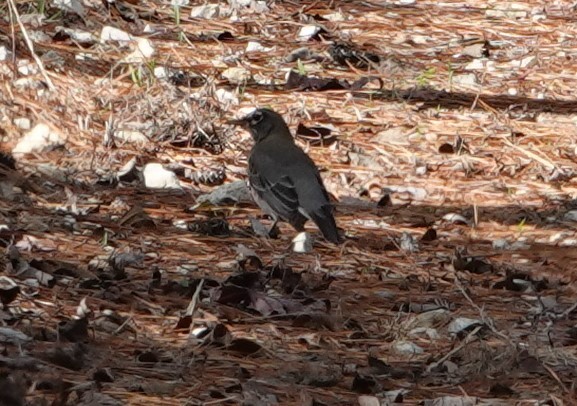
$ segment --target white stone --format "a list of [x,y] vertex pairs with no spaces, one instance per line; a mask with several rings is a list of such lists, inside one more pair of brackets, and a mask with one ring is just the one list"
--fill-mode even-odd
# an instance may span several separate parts
[[134,40],[132,36],[126,32],[117,28],[108,26],[104,26],[101,31],[100,42],[115,41],[125,42]]
[[71,11],[81,16],[83,16],[86,14],[84,4],[78,0],[53,0],[54,6],[62,10],[67,11]]
[[168,76],[168,70],[164,67],[162,67],[158,66],[154,68],[154,76],[158,79],[166,79]]
[[399,239],[399,247],[401,251],[407,252],[411,253],[416,252],[419,250],[419,245],[415,238],[410,234],[404,231]]
[[464,47],[462,52],[465,56],[466,55],[470,56],[474,58],[478,58],[482,57],[485,52],[485,44],[482,42],[478,43],[477,43]]
[[425,351],[422,348],[412,342],[406,341],[400,340],[402,341],[398,341],[393,344],[393,348],[397,353],[411,355],[421,354]]
[[52,129],[47,125],[39,122],[35,127],[22,137],[22,138],[17,144],[11,152],[15,155],[41,151],[42,150],[48,147],[55,147],[64,144],[65,141],[63,136],[58,132]]
[[216,90],[215,95],[218,101],[227,107],[231,105],[237,105],[239,104],[239,100],[237,96],[233,93],[224,89],[221,88]]
[[219,16],[220,9],[218,4],[204,4],[204,5],[193,7],[191,10],[190,17],[193,18],[210,19],[215,18]]
[[31,122],[30,119],[23,117],[18,117],[20,118],[15,118],[13,121],[15,126],[16,125],[19,129],[24,130],[30,130],[31,126]]
[[453,213],[449,213],[444,216],[443,215],[443,220],[453,223],[460,223],[469,224],[469,221],[463,216],[459,214]]
[[536,63],[536,57],[534,56],[527,56],[519,61],[519,65],[521,68],[525,68],[531,66]]
[[222,76],[226,79],[232,84],[243,84],[251,78],[251,72],[246,69],[242,67],[231,67],[222,72]]
[[379,132],[376,137],[375,141],[380,143],[384,143],[396,145],[411,145],[408,138],[407,129],[403,127],[394,127],[389,129]]
[[452,334],[456,334],[474,325],[481,325],[482,323],[480,320],[463,317],[458,317],[451,322],[448,327],[448,332]]
[[269,75],[262,75],[258,73],[256,73],[253,78],[256,83],[260,85],[265,85],[265,86],[274,84],[274,78]]
[[140,51],[141,52],[143,56],[147,57],[147,58],[152,56],[155,52],[155,50],[153,46],[151,41],[145,38],[139,38],[137,39],[137,43],[138,51]]
[[297,35],[297,39],[301,41],[306,41],[318,33],[321,29],[319,26],[313,25],[308,25],[301,27]]
[[137,48],[131,53],[124,58],[123,59],[124,62],[141,62],[155,54],[155,50],[152,45],[151,41],[145,38],[135,38]]
[[0,327],[0,342],[20,345],[27,342],[32,341],[32,338],[28,336],[20,331],[13,329],[9,327]]
[[[558,232],[550,236],[549,237],[547,240],[548,243],[555,243],[559,241],[566,236],[566,233],[562,232]],[[556,219],[553,220],[556,221]]]
[[419,176],[422,176],[426,174],[427,172],[427,168],[424,164],[423,166],[419,166],[415,168],[415,174]]
[[510,245],[508,241],[505,239],[497,239],[492,242],[492,245],[493,249],[498,250],[505,250],[510,249]]
[[528,244],[522,241],[516,241],[512,243],[510,249],[513,250],[527,250],[531,248],[532,247]]
[[517,19],[526,18],[527,16],[527,11],[508,10],[490,9],[485,11],[486,17],[493,18]]
[[40,89],[44,87],[44,86],[41,81],[32,77],[27,78],[23,77],[18,79],[13,82],[15,88],[22,89]]
[[403,327],[408,329],[423,328],[434,328],[434,326],[443,325],[447,322],[450,316],[450,312],[448,310],[441,308],[423,312],[410,319],[403,323]]
[[558,245],[561,247],[572,247],[577,245],[577,239],[573,238],[568,238],[561,241],[560,241]]
[[465,66],[465,70],[486,70],[487,72],[491,72],[495,71],[495,65],[494,61],[487,60],[486,58],[480,58],[474,60],[467,65]]
[[465,66],[465,70],[480,70],[484,69],[486,61],[488,61],[484,58],[478,58],[480,59],[475,59]]
[[440,335],[436,329],[432,328],[423,327],[419,327],[413,329],[409,331],[408,335],[412,337],[416,337],[420,336],[424,334],[430,339],[433,340],[437,340],[441,338]]
[[199,337],[204,335],[208,332],[208,328],[205,326],[201,326],[203,327],[198,327],[194,328],[191,332],[191,335],[198,338]]
[[147,137],[142,133],[138,131],[126,130],[119,130],[114,133],[114,138],[131,143],[144,144],[149,141]]
[[5,61],[11,58],[12,52],[5,46],[0,46],[0,61]]
[[148,34],[152,34],[157,32],[158,30],[153,26],[147,23],[143,29],[143,33]]
[[47,17],[43,14],[33,13],[29,14],[21,14],[20,18],[22,23],[27,26],[30,26],[34,28],[37,28],[42,26],[44,21]]
[[329,21],[335,22],[339,22],[347,20],[346,19],[345,15],[340,12],[334,12],[336,13],[332,13],[324,15],[322,17]]
[[577,210],[570,210],[564,214],[563,219],[567,221],[577,221]]
[[388,191],[401,194],[406,193],[410,194],[413,200],[424,200],[427,195],[426,189],[422,188],[415,187],[409,186],[400,186],[392,185],[387,187]]
[[256,13],[262,13],[270,11],[266,1],[260,0],[259,1],[255,1],[251,2],[253,10]]
[[259,43],[260,42],[253,41],[249,41],[246,48],[245,52],[249,53],[250,52],[269,52],[275,49],[273,48],[275,47],[266,47]]
[[478,85],[476,76],[473,72],[468,74],[458,75],[453,76],[452,81],[456,84],[467,86],[476,86]]
[[240,8],[249,7],[251,4],[253,0],[229,0],[229,5],[234,8]]
[[18,72],[22,75],[26,76],[31,75],[38,73],[38,70],[37,65],[34,64],[30,61],[26,59],[21,59],[23,60],[18,60],[17,64],[18,66]]
[[437,142],[438,138],[438,135],[435,133],[427,132],[425,135],[425,140],[430,143],[434,143]]
[[184,230],[187,230],[188,228],[188,224],[186,220],[182,219],[177,219],[172,221],[174,222],[172,223],[174,227]]
[[358,397],[358,405],[361,406],[380,406],[381,404],[378,398],[374,396],[364,395],[362,395]]
[[430,40],[430,36],[418,35],[413,35],[412,34],[411,39],[415,44],[425,44]]
[[57,31],[61,31],[68,35],[72,39],[80,43],[93,43],[97,42],[97,39],[92,33],[85,31],[63,27],[57,27]]
[[267,4],[267,1],[259,0],[258,1],[252,0],[228,0],[229,8],[235,10],[240,10],[244,13],[248,12],[253,13],[265,13],[271,11]]
[[175,173],[171,171],[165,169],[161,164],[157,163],[149,163],[144,167],[143,172],[144,180],[146,188],[173,189],[180,189],[181,187],[180,183]]

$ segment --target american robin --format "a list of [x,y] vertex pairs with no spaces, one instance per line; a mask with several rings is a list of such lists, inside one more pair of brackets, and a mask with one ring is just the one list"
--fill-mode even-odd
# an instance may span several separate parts
[[250,154],[248,172],[250,189],[254,199],[261,209],[273,218],[272,230],[279,220],[288,222],[300,233],[304,232],[304,225],[308,219],[314,221],[327,241],[337,244],[341,243],[333,213],[333,207],[329,200],[328,194],[315,164],[312,160],[300,147],[296,145],[288,127],[281,115],[269,109],[256,110],[240,120],[231,121],[232,124],[242,125],[249,130],[255,142]]

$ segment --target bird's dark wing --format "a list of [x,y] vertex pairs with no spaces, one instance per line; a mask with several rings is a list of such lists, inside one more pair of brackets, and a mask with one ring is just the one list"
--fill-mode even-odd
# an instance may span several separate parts
[[308,164],[305,171],[302,167],[294,179],[296,185],[296,192],[298,196],[300,211],[313,221],[318,227],[327,240],[339,245],[340,239],[333,213],[333,208],[321,177],[311,160],[309,166]]
[[307,212],[307,214],[314,222],[320,230],[324,237],[329,241],[335,244],[339,244],[341,241],[340,237],[338,233],[337,226],[333,214],[333,208],[330,203],[319,207],[312,211]]
[[290,176],[280,173],[276,166],[271,166],[272,161],[262,155],[259,159],[253,159],[249,160],[249,181],[251,187],[261,200],[267,203],[270,208],[279,218],[290,223],[297,229],[301,229],[306,219],[299,211],[299,201],[297,192],[294,183]]
[[287,221],[298,231],[303,231],[304,224],[308,218],[314,221],[326,239],[336,244],[340,242],[337,227],[332,213],[333,209],[319,172],[314,163],[306,153],[292,143],[284,143],[276,139],[274,143],[268,144],[264,141],[254,147],[249,160],[249,181],[254,193],[269,206],[272,211],[281,219]]

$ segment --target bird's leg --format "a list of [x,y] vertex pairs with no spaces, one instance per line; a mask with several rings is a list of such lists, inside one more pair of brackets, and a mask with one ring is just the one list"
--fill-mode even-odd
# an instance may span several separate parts
[[268,233],[269,237],[274,238],[274,236],[278,233],[274,233],[274,231],[279,221],[278,217],[274,216],[272,226],[269,228]]
[[273,223],[271,227],[268,227],[267,225],[255,218],[250,218],[251,225],[254,232],[257,236],[268,238],[276,239],[278,236],[278,228],[276,227],[278,220],[273,217]]
[[306,253],[311,252],[313,248],[312,241],[310,237],[306,231],[302,231],[297,234],[295,238],[293,238],[292,243],[293,251],[299,253]]
[[301,253],[306,253],[312,251],[312,240],[306,231],[304,225],[306,221],[306,216],[301,216],[294,219],[291,224],[295,229],[298,233],[292,240],[292,247],[294,252]]

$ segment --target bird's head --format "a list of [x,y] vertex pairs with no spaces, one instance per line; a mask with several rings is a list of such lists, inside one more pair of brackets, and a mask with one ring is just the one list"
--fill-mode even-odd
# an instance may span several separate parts
[[256,143],[262,141],[270,136],[281,137],[287,137],[292,139],[289,128],[281,115],[270,109],[262,108],[255,110],[246,116],[239,120],[228,121],[230,124],[239,125],[247,129],[251,134]]

